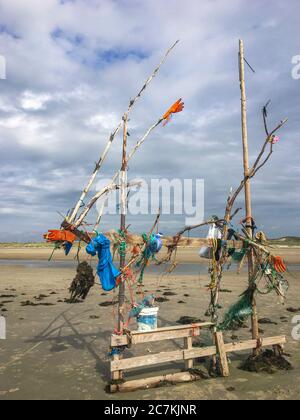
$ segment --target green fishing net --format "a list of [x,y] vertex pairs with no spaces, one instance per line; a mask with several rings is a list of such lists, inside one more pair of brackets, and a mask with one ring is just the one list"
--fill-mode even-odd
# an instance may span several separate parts
[[241,262],[245,256],[247,251],[246,247],[239,250],[237,250],[233,248],[229,250],[229,254],[232,258],[233,260],[237,262]]
[[227,313],[225,314],[223,322],[218,327],[220,331],[229,330],[235,330],[241,327],[253,313],[252,308],[253,290],[248,289],[247,291],[242,294],[238,302],[231,306]]

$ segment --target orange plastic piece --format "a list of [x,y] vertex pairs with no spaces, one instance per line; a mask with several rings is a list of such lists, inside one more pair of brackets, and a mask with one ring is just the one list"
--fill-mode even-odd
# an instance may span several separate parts
[[163,118],[164,120],[168,120],[172,114],[180,112],[184,109],[184,102],[183,104],[181,97],[179,100],[174,103],[164,115]]
[[137,245],[136,245],[132,248],[132,252],[133,256],[135,256],[139,255],[140,251],[140,247]]
[[76,237],[72,232],[64,230],[48,230],[48,233],[44,235],[44,238],[49,242],[68,242],[73,243],[76,239]]
[[285,273],[287,270],[286,266],[281,257],[280,256],[277,256],[273,257],[273,262],[275,270],[279,273]]

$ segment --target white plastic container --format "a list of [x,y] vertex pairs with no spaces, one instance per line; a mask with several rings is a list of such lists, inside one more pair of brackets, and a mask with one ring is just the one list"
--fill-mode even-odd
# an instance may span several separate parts
[[137,318],[138,327],[138,331],[151,331],[157,329],[157,322],[159,307],[150,307],[148,308],[143,308]]

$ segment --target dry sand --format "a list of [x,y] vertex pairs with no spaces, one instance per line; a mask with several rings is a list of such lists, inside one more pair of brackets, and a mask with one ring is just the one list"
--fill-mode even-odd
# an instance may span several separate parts
[[[275,295],[260,297],[258,303],[260,317],[271,318],[278,325],[262,325],[264,336],[286,334],[288,342],[285,351],[291,354],[290,360],[294,367],[292,372],[279,372],[273,375],[247,373],[238,369],[239,363],[247,357],[247,353],[231,354],[231,375],[227,380],[223,378],[204,380],[193,383],[124,394],[106,394],[105,386],[109,378],[109,338],[113,325],[113,307],[103,307],[98,304],[114,299],[113,293],[104,295],[99,285],[94,287],[85,303],[70,305],[62,301],[68,296],[67,289],[74,275],[75,267],[61,267],[53,261],[50,267],[29,265],[26,260],[43,260],[49,257],[49,249],[0,249],[0,259],[6,259],[5,265],[0,263],[0,295],[6,295],[11,297],[0,297],[0,313],[7,319],[7,340],[0,340],[0,399],[104,399],[108,400],[128,399],[299,399],[300,383],[300,342],[292,339],[291,335],[293,314],[287,311],[288,307],[300,308],[300,272],[296,271],[290,279],[290,290],[285,308],[278,303]],[[204,266],[201,275],[189,275],[189,265],[184,265],[186,273],[161,278],[153,275],[147,275],[144,288],[160,297],[169,289],[177,295],[167,296],[169,301],[160,304],[159,320],[160,326],[175,325],[180,316],[187,315],[207,320],[204,315],[208,305],[209,297],[206,286],[208,279]],[[246,287],[246,276],[230,272],[225,275],[223,287],[233,292],[222,294],[222,304],[226,309]],[[178,341],[150,345],[137,347],[134,351],[139,354],[177,348],[182,343]],[[126,378],[150,376],[158,372],[171,372],[182,368],[181,363],[169,366],[138,371],[134,374],[128,374]],[[290,264],[300,264],[300,249],[286,249],[277,252],[285,257]],[[196,249],[180,252],[180,261],[199,262]],[[251,338],[249,329],[242,329],[236,333],[239,339]],[[52,304],[49,306],[22,306],[21,302],[28,301]],[[206,332],[201,339],[208,344],[211,338]],[[33,298],[41,294],[46,296],[39,302]],[[56,260],[64,260],[63,254],[56,254]],[[226,333],[226,341],[230,341],[231,333]],[[133,348],[125,354],[132,355]],[[14,260],[19,260],[17,265]]]

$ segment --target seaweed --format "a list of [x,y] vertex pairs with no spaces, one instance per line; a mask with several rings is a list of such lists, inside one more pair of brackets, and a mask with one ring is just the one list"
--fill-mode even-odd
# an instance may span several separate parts
[[77,265],[77,272],[76,276],[73,280],[69,289],[70,294],[70,298],[66,303],[75,303],[78,299],[85,300],[89,293],[91,288],[95,285],[95,278],[92,267],[85,261],[82,262]]
[[189,324],[199,323],[206,322],[202,320],[195,317],[185,316],[183,316],[175,322],[178,324],[186,325]]
[[261,352],[256,356],[251,355],[247,359],[239,368],[244,371],[260,373],[263,372],[270,374],[273,374],[280,370],[289,371],[293,369],[292,365],[284,358],[282,354],[275,354],[275,352],[271,350],[266,350]]

